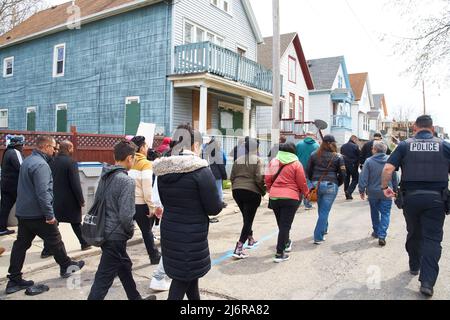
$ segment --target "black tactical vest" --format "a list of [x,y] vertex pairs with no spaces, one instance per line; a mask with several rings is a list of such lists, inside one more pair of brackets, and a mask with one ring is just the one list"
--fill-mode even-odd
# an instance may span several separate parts
[[444,143],[442,139],[436,138],[435,137],[431,139],[418,139],[414,138],[406,140],[407,146],[407,152],[405,157],[403,158],[401,167],[402,169],[402,181],[409,182],[448,182],[449,162],[444,153]]

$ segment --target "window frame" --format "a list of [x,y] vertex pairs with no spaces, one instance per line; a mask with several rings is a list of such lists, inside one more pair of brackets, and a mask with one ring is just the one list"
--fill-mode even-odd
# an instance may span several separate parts
[[56,133],[57,132],[57,128],[58,122],[57,124],[58,111],[61,110],[66,110],[68,115],[68,104],[66,103],[58,103],[60,104],[55,104],[55,125],[54,129]]
[[[8,56],[10,57],[5,57],[3,60],[3,77],[6,78],[13,77],[14,75],[14,67],[15,57],[13,56]],[[7,74],[7,62],[11,60],[12,62],[12,69],[11,67],[12,72],[11,74]]]
[[133,102],[140,103],[140,96],[129,96],[125,98],[125,105],[127,105],[133,103]]
[[[183,24],[183,45],[185,45],[189,43],[186,43],[186,25],[188,24],[193,26],[193,30],[191,33],[191,41],[189,44],[202,43],[201,42],[209,41],[208,37],[208,33],[209,34],[214,36],[214,40],[212,43],[223,47],[225,43],[225,38],[215,32],[211,31],[211,30],[201,26],[198,24],[190,20],[186,19],[184,19]],[[202,30],[203,34],[203,39],[199,42],[197,38],[198,33],[198,29]],[[222,42],[222,44],[219,44],[219,38]]]
[[6,126],[1,126],[1,120],[0,123],[0,128],[3,129],[7,129],[9,126],[9,109],[5,108],[0,108],[0,119],[2,119],[1,117],[1,113],[4,112],[6,112]]
[[[232,16],[232,9],[233,7],[232,0],[214,0],[210,0],[210,5],[211,5],[225,13],[231,16]],[[225,10],[225,2],[227,3],[228,9],[229,10]],[[215,1],[217,2],[217,4],[213,3]]]
[[[295,84],[297,83],[297,62],[298,62],[296,58],[290,55],[289,54],[288,61],[288,81]],[[291,64],[293,60],[295,63],[295,76],[293,81],[291,77],[292,76],[291,71]]]
[[37,106],[31,106],[26,108],[26,127],[28,131],[28,114],[34,112],[36,115],[37,117],[37,108],[38,110]]
[[[283,114],[283,120],[296,119],[296,94],[291,92],[290,91],[289,96],[287,103],[287,114],[284,114],[284,111]],[[291,98],[293,98],[293,113],[293,117],[291,117]]]
[[[54,46],[53,57],[53,78],[64,77],[65,73],[66,59],[66,43],[62,43]],[[59,74],[57,73],[58,69],[58,61],[59,63],[58,56],[58,49],[60,48],[64,48],[64,56],[62,61],[63,63],[63,68],[62,73]]]
[[[245,47],[245,46],[238,44],[236,46],[236,52],[242,56],[240,57],[245,57],[247,56],[248,48]],[[240,49],[243,53],[243,55],[242,55],[239,53]]]
[[305,116],[305,98],[301,96],[298,97],[299,105],[297,115],[300,115],[299,111],[302,110],[302,114],[301,112],[302,117],[298,119],[295,120],[304,122]]

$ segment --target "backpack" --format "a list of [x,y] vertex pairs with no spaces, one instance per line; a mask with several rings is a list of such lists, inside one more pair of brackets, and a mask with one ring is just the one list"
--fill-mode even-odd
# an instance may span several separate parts
[[106,204],[105,195],[112,181],[112,179],[115,174],[114,172],[112,175],[105,180],[105,187],[100,195],[97,193],[95,198],[94,203],[89,211],[84,218],[83,223],[81,228],[83,239],[87,242],[89,246],[101,247],[108,239],[111,235],[117,228],[119,225],[105,238],[105,230],[106,226],[105,222],[106,218]]

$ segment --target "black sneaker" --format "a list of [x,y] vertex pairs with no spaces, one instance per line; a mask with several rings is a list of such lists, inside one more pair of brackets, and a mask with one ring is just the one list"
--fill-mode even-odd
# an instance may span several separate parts
[[386,246],[386,240],[384,239],[379,239],[379,246],[383,247]]
[[281,254],[276,254],[275,259],[274,257],[274,262],[277,263],[281,263],[289,260],[290,259],[289,255],[285,254],[285,253]]
[[32,281],[27,281],[22,279],[16,281],[10,280],[7,285],[5,292],[8,295],[24,290],[28,289],[30,287],[34,286],[34,282]]
[[64,268],[60,268],[60,276],[63,278],[68,278],[74,273],[78,272],[85,266],[85,262],[82,260],[81,260],[77,262],[76,261],[72,261],[68,267]]
[[410,270],[410,274],[414,276],[418,276],[420,274],[420,270]]
[[92,246],[88,245],[82,245],[81,248],[82,251],[87,251],[92,249]]
[[161,254],[158,252],[154,254],[155,255],[150,256],[150,259],[151,265],[158,265],[160,261],[161,257]]
[[228,204],[224,202],[222,203],[222,207],[223,209],[227,208]]
[[0,236],[6,236],[10,235],[15,234],[15,231],[13,230],[9,230],[8,229],[0,231]]
[[345,196],[346,196],[346,200],[354,200],[354,199],[351,194],[346,193]]
[[425,296],[430,298],[434,295],[434,291],[433,286],[425,282],[422,282],[421,289],[420,287],[420,292]]
[[44,250],[41,253],[41,259],[46,259],[51,257],[54,255],[51,252]]

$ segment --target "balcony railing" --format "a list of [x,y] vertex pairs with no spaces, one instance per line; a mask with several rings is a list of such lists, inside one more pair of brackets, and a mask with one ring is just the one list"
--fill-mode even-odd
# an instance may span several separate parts
[[332,116],[332,127],[339,128],[352,129],[352,118],[347,116],[341,115],[334,115],[336,116]]
[[209,42],[196,43],[183,45],[175,47],[175,74],[189,74],[206,72],[231,80],[241,83],[247,86],[267,92],[272,93],[273,76],[272,71],[254,61],[244,57],[237,53]]
[[293,118],[289,118],[291,119],[283,119],[280,121],[280,125],[281,129],[280,128],[281,133],[292,133],[293,135],[295,128],[295,119]]

